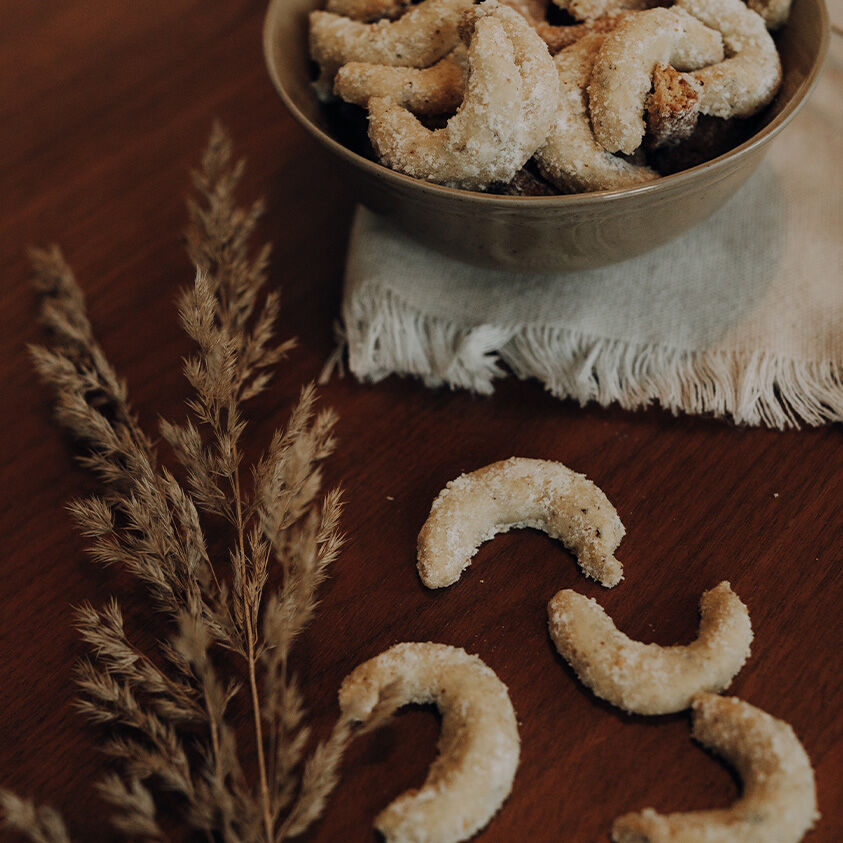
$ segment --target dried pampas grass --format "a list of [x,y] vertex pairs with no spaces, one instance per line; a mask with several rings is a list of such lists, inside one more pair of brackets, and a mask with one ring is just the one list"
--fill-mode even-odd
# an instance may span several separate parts
[[[160,422],[160,433],[180,462],[183,481],[160,463],[152,439],[141,430],[122,382],[94,338],[82,293],[58,248],[33,251],[34,284],[40,295],[42,320],[52,336],[51,345],[30,350],[40,377],[54,389],[57,419],[84,445],[82,463],[102,481],[101,494],[70,503],[70,511],[97,563],[122,566],[142,583],[162,618],[155,652],[141,651],[126,634],[119,605],[114,599],[100,609],[86,603],[76,609],[76,623],[92,654],[78,666],[79,709],[105,730],[104,751],[116,761],[116,771],[96,786],[112,809],[112,827],[127,838],[162,839],[155,802],[162,791],[177,795],[186,826],[226,841],[278,841],[301,834],[319,817],[334,786],[353,724],[340,720],[328,739],[308,752],[312,742],[301,692],[289,666],[291,647],[315,613],[318,588],[341,549],[339,490],[320,496],[322,463],[335,449],[333,412],[316,410],[314,386],[305,386],[284,428],[277,431],[245,483],[241,466],[244,402],[263,391],[292,343],[278,343],[273,333],[280,302],[277,291],[266,291],[268,245],[253,253],[248,246],[263,205],[239,208],[234,195],[244,164],[232,161],[230,138],[216,125],[194,180],[197,197],[189,203],[188,251],[196,267],[195,284],[180,297],[180,323],[197,347],[183,367],[192,391],[186,423]],[[58,813],[0,790],[0,806],[5,825],[39,842],[61,843],[70,839]],[[240,748],[228,712],[233,697],[247,697],[254,745]],[[228,551],[212,560],[201,515],[224,521],[230,540]],[[257,775],[249,777],[241,764],[241,752],[257,755]],[[377,713],[378,720],[391,714],[387,705]]]

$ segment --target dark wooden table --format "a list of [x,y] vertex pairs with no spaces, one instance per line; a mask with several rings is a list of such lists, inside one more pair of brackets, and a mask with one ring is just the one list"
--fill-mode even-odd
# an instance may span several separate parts
[[[509,687],[521,728],[522,756],[512,796],[479,841],[605,841],[614,816],[649,805],[663,811],[726,805],[739,791],[727,769],[690,742],[688,717],[632,718],[594,700],[556,655],[546,632],[545,602],[557,589],[570,586],[598,599],[628,635],[664,644],[694,638],[700,592],[727,578],[749,607],[755,632],[752,657],[732,686],[734,693],[791,723],[814,761],[823,820],[808,838],[813,843],[843,839],[843,745],[841,741],[841,573],[843,478],[840,427],[781,433],[651,411],[632,413],[553,400],[535,383],[506,382],[491,399],[427,388],[395,377],[372,387],[347,378],[332,380],[320,393],[340,414],[341,449],[329,463],[327,480],[346,487],[348,545],[325,588],[318,620],[301,642],[297,663],[318,735],[325,735],[337,713],[336,690],[354,665],[401,640],[444,641],[478,653]],[[279,102],[265,73],[260,47],[263,2],[6,0],[0,10],[0,249],[3,261],[0,529],[0,783],[60,808],[78,839],[110,840],[102,807],[89,785],[108,768],[96,747],[98,734],[73,710],[73,664],[84,652],[71,626],[71,606],[118,592],[134,631],[151,623],[145,600],[118,575],[90,564],[62,506],[95,486],[73,461],[68,440],[52,421],[48,394],[35,380],[24,346],[41,338],[23,250],[28,244],[60,241],[84,288],[101,342],[128,382],[144,423],[180,414],[185,391],[179,360],[189,348],[177,325],[173,298],[193,276],[181,244],[188,177],[215,117],[223,119],[250,163],[243,196],[267,195],[268,213],[261,233],[275,242],[271,279],[285,290],[281,332],[302,341],[271,392],[256,401],[247,441],[256,452],[284,417],[301,383],[316,376],[333,345],[331,323],[338,311],[345,244],[353,201]],[[596,480],[616,506],[628,530],[618,554],[627,570],[623,587],[608,592],[585,580],[559,545],[529,530],[501,536],[481,550],[471,571],[453,588],[435,594],[422,588],[414,569],[415,538],[437,491],[458,473],[513,454],[558,459]],[[371,841],[375,813],[406,788],[420,784],[435,753],[437,718],[420,708],[354,745],[344,764],[342,784],[309,841]]]

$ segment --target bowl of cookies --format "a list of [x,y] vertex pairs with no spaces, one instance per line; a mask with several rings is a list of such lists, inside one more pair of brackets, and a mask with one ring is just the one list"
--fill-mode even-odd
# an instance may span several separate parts
[[515,270],[556,271],[595,267],[635,257],[677,237],[720,207],[755,170],[774,138],[796,114],[815,84],[827,49],[829,22],[822,0],[720,0],[614,0],[326,0],[271,0],[264,23],[264,52],[271,79],[290,113],[338,164],[356,199],[425,245],[471,263]]

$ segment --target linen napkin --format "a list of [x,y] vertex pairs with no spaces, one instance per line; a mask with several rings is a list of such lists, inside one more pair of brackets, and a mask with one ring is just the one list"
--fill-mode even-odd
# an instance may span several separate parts
[[553,395],[635,409],[655,401],[674,412],[708,413],[740,423],[781,428],[843,420],[843,103],[843,39],[833,35],[829,58],[816,90],[792,124],[778,137],[756,173],[721,210],[687,234],[649,254],[605,268],[574,273],[538,274],[480,269],[428,250],[362,207],[357,210],[349,245],[342,313],[351,371],[361,380],[375,382],[393,373],[418,376],[426,383],[489,393],[507,370],[522,378],[538,378]]

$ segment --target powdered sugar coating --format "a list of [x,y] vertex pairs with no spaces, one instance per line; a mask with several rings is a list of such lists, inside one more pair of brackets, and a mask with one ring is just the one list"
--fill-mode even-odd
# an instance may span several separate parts
[[688,707],[694,694],[704,691],[719,691],[727,687],[749,657],[752,632],[748,611],[726,581],[704,593],[700,601],[701,620],[697,640],[686,646],[664,646],[634,641],[618,630],[597,602],[571,590],[560,591],[550,601],[548,607],[550,635],[557,649],[585,684],[599,697],[631,713],[654,715],[680,711]]
[[557,462],[513,457],[460,476],[447,484],[434,501],[430,513],[418,537],[417,566],[421,580],[429,588],[446,587],[457,581],[479,546],[499,533],[521,527],[534,527],[561,541],[576,556],[583,573],[607,587],[615,586],[622,579],[623,567],[613,555],[625,532],[616,511],[601,490],[584,476]]
[[818,818],[814,776],[809,757],[790,725],[741,700],[703,693],[692,699],[694,738],[706,747],[720,754],[736,769],[742,780],[742,796],[727,809],[661,815],[650,808],[618,818],[614,823],[612,837],[614,843],[798,843]]
[[595,137],[607,151],[631,154],[638,148],[645,133],[644,113],[645,101],[651,87],[653,69],[657,63],[670,64],[681,70],[690,70],[721,61],[724,55],[721,35],[681,9],[675,7],[670,9],[658,8],[632,15],[620,23],[606,38],[595,61],[588,90],[590,116]]
[[429,115],[448,113],[456,109],[463,100],[467,71],[467,55],[464,47],[460,44],[454,51],[429,68],[409,68],[354,62],[350,62],[339,69],[334,80],[334,93],[345,101],[365,107],[371,97],[388,97],[397,104],[416,114]]
[[689,75],[702,85],[700,93],[700,112],[722,118],[748,117],[756,113],[773,99],[780,86],[782,78],[781,62],[775,45],[762,18],[740,0],[678,0],[677,7],[683,9],[706,25],[721,32],[728,58],[716,64],[697,70]]
[[435,703],[443,717],[437,755],[421,788],[401,795],[377,816],[375,825],[389,843],[455,843],[469,838],[489,822],[510,793],[521,750],[515,713],[506,687],[482,660],[456,647],[432,643],[401,643],[357,667],[342,683],[339,695],[340,706],[345,716],[364,721],[388,686],[397,686],[404,703]]
[[310,55],[320,66],[320,78],[315,84],[316,91],[322,99],[330,97],[335,73],[345,63],[354,61],[394,66],[426,67],[434,63],[451,51],[459,42],[457,27],[461,11],[471,8],[472,0],[424,0],[412,7],[397,21],[379,20],[373,23],[365,23],[324,11],[315,11],[310,13]]
[[509,182],[544,140],[551,124],[558,92],[557,75],[546,46],[526,20],[516,11],[493,0],[471,9],[475,24],[469,48],[469,75],[463,103],[444,128],[434,131],[426,129],[411,113],[388,98],[373,98],[369,103],[369,137],[381,163],[406,174],[433,182],[471,189],[481,189],[493,182]]
[[555,61],[559,76],[560,94],[555,122],[544,145],[536,152],[535,159],[542,175],[562,191],[573,192],[615,189],[645,182],[657,178],[659,173],[646,166],[634,164],[608,152],[596,141],[589,122],[586,90],[596,56],[604,40],[604,35],[594,34],[586,36],[557,54]]

